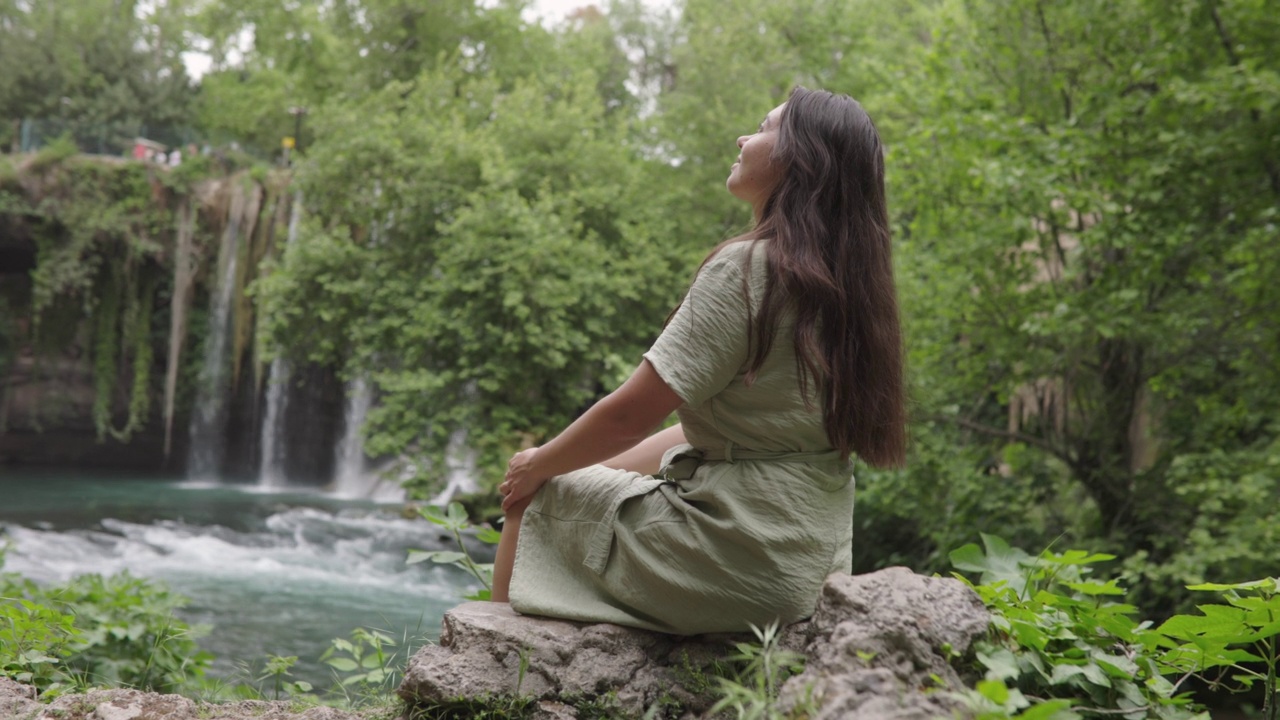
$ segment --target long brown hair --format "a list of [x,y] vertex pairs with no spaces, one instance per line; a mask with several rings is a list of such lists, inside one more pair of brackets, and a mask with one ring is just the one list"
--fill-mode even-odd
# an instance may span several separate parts
[[874,467],[899,467],[905,464],[907,438],[903,347],[891,254],[891,237],[885,193],[883,147],[871,119],[859,103],[847,96],[796,86],[785,105],[771,160],[784,169],[778,186],[766,202],[755,228],[737,240],[766,240],[767,280],[761,306],[751,321],[751,345],[746,380],[750,384],[771,349],[779,315],[787,308],[795,308],[794,343],[801,392],[808,404],[813,386],[821,399],[826,434],[833,447],[846,458],[853,452]]

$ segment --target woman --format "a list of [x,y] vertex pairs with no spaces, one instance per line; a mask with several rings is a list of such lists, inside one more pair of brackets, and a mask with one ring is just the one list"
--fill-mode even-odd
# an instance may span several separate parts
[[[680,634],[745,630],[749,624],[788,623],[810,616],[826,575],[851,569],[852,453],[882,468],[904,463],[906,442],[901,339],[892,270],[881,142],[868,115],[849,97],[796,87],[786,103],[770,112],[756,133],[738,138],[739,156],[726,183],[730,193],[752,205],[756,224],[749,233],[718,246],[703,263],[686,297],[631,378],[546,445],[514,455],[501,487],[507,519],[495,564],[493,597],[524,613],[627,625]],[[674,410],[682,423],[644,439]]]

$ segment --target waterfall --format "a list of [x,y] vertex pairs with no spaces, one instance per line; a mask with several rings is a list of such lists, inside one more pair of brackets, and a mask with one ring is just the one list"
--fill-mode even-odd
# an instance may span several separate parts
[[477,475],[477,452],[466,445],[467,431],[460,428],[451,435],[446,453],[446,487],[429,501],[430,505],[445,506],[458,495],[478,492]]
[[362,428],[372,404],[372,391],[365,377],[357,377],[347,382],[343,437],[336,449],[335,460],[334,493],[340,496],[356,498],[370,497],[380,483],[380,473],[367,473],[362,434]]
[[227,349],[234,293],[241,220],[244,214],[245,192],[238,186],[232,191],[231,206],[219,253],[220,274],[216,292],[212,296],[212,304],[196,403],[191,416],[190,435],[191,443],[188,456],[187,473],[190,478],[203,481],[217,480],[223,454],[229,357]]
[[287,483],[285,471],[286,446],[284,432],[284,417],[288,399],[289,368],[287,362],[281,358],[276,358],[271,362],[269,371],[265,415],[261,430],[261,454],[258,484],[263,487],[281,487]]
[[[286,360],[277,357],[271,362],[268,377],[265,417],[261,427],[259,479],[259,487],[280,487],[287,484],[286,466],[287,448],[284,421],[287,406],[290,369]],[[291,204],[286,243],[286,249],[296,241],[302,208],[302,194],[296,191]]]

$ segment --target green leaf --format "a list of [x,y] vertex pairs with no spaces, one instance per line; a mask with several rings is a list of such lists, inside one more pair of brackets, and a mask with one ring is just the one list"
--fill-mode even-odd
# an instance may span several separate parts
[[329,665],[342,672],[351,672],[357,670],[359,666],[357,664],[354,660],[347,658],[332,658],[326,661]]
[[1027,584],[1027,571],[1024,567],[1032,558],[1020,549],[1010,547],[1003,539],[993,535],[981,534],[986,553],[973,544],[966,545],[952,552],[950,556],[953,566],[961,570],[981,573],[981,583],[993,585],[1003,582],[1016,592],[1022,593]]
[[457,551],[437,551],[432,554],[431,561],[437,564],[442,564],[459,563],[466,557],[465,553]]
[[1274,579],[1262,579],[1231,584],[1207,583],[1188,585],[1187,589],[1195,591],[1204,591],[1223,592],[1237,590],[1253,590],[1267,588],[1274,588],[1272,592],[1280,592],[1280,578]]
[[1016,680],[1021,674],[1017,658],[1012,652],[1002,647],[991,653],[977,652],[977,658],[980,664],[987,669],[985,677],[989,680],[995,679],[1002,680]]
[[1110,674],[1116,677],[1131,678],[1135,677],[1139,671],[1138,665],[1129,658],[1124,656],[1107,653],[1096,649],[1090,652],[1090,658]]
[[1081,666],[1083,676],[1090,682],[1101,687],[1111,687],[1111,680],[1106,673],[1100,666],[1093,664],[1086,664]]
[[1053,699],[1036,704],[1015,717],[1015,720],[1078,720],[1083,716],[1069,710],[1073,701],[1064,699]]
[[1097,596],[1108,595],[1112,596],[1125,594],[1125,590],[1118,585],[1116,580],[1112,579],[1105,583],[1101,583],[1092,581],[1086,582],[1062,582],[1063,585],[1079,593],[1090,596]]
[[1050,684],[1062,684],[1068,682],[1071,678],[1084,675],[1084,671],[1082,667],[1078,665],[1060,663],[1055,665],[1050,678]]
[[481,527],[476,533],[475,537],[481,542],[488,544],[496,544],[500,542],[502,536],[500,532],[490,527]]
[[1000,707],[1004,707],[1005,703],[1009,701],[1009,690],[1005,683],[999,680],[993,680],[989,679],[980,681],[976,684],[976,689],[980,694]]
[[409,550],[407,559],[405,561],[407,565],[417,564],[431,560],[435,553],[435,551],[431,551]]

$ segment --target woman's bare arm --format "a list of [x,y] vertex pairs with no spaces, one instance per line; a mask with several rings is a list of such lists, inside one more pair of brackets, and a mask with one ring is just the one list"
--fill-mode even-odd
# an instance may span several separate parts
[[663,454],[672,447],[687,443],[681,425],[677,424],[650,436],[632,448],[602,463],[606,467],[652,475],[656,474],[660,468]]
[[623,385],[593,406],[554,439],[543,446],[519,452],[510,461],[506,479],[499,489],[504,495],[504,510],[536,492],[549,478],[610,459],[640,443],[684,401],[658,375],[648,360],[644,360]]

